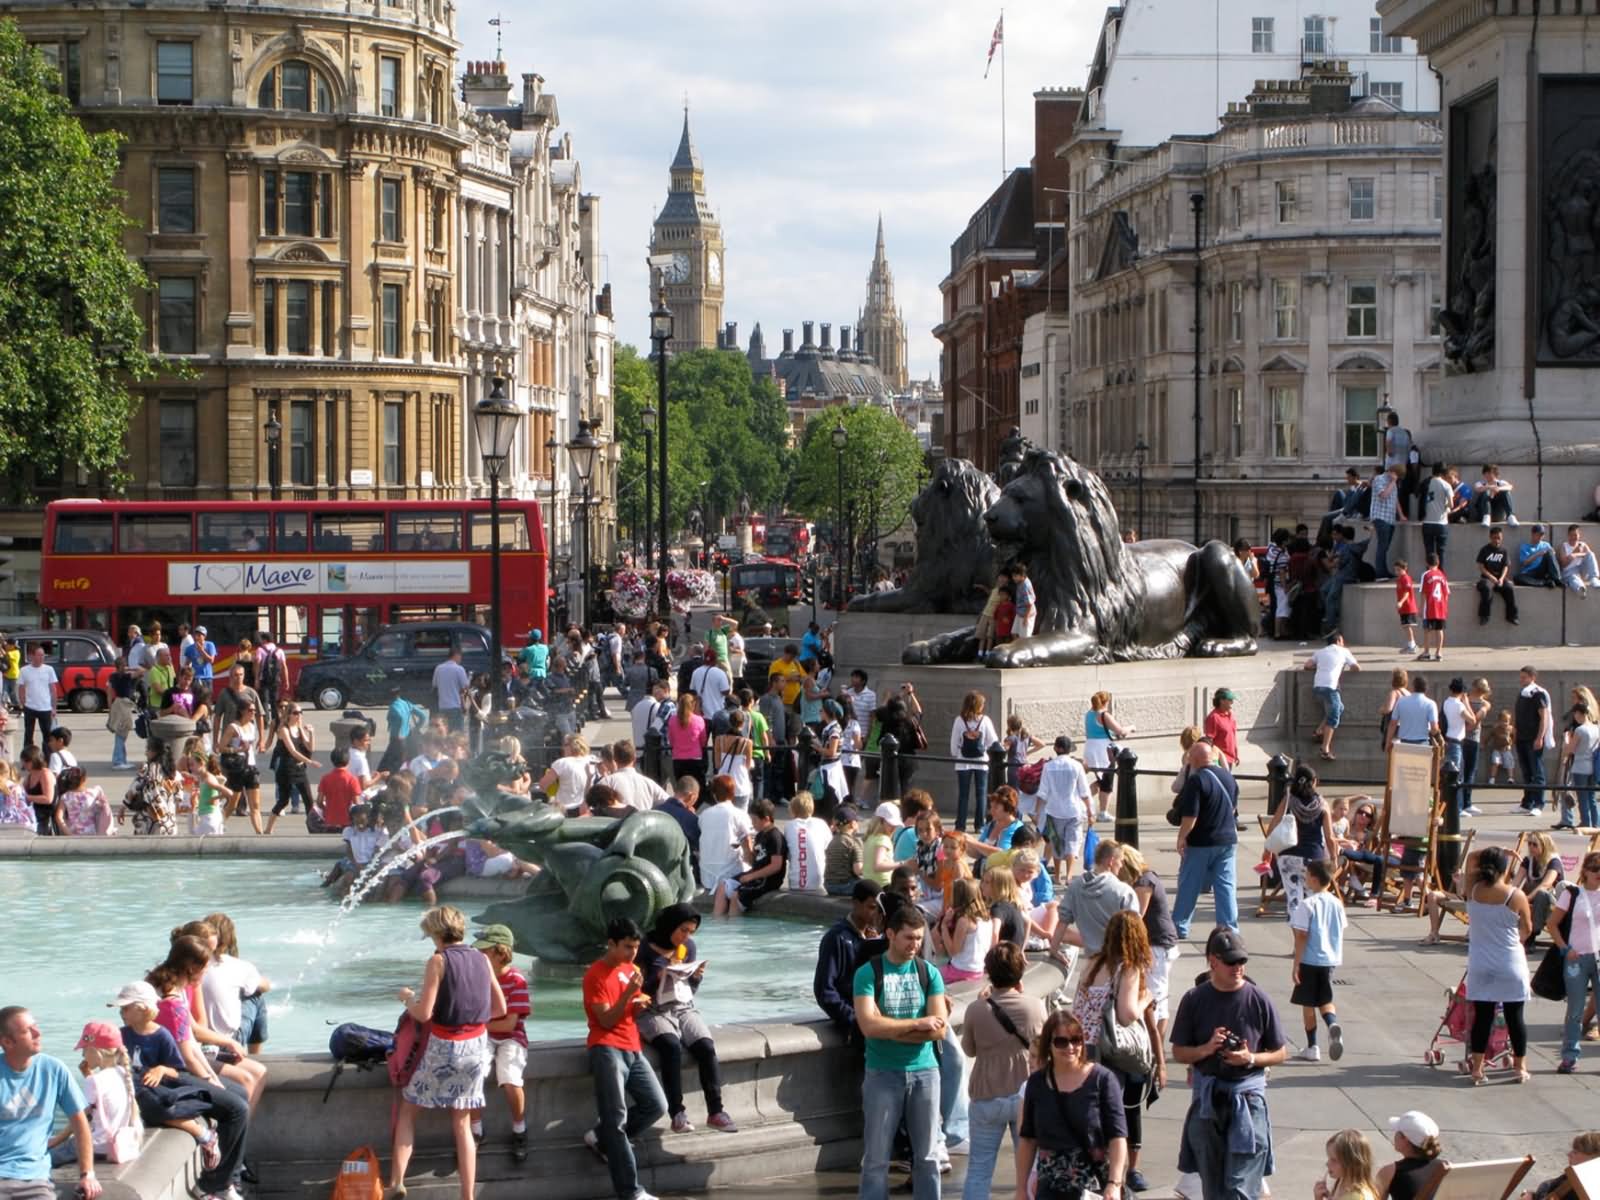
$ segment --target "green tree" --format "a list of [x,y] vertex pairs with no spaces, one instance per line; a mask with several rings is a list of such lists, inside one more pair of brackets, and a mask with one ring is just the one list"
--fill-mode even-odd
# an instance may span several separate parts
[[[922,450],[914,434],[888,409],[870,405],[830,407],[810,420],[804,431],[790,495],[790,505],[809,519],[833,527],[838,510],[842,467],[844,516],[853,549],[861,547],[874,527],[883,536],[901,525],[925,475]],[[833,443],[833,429],[842,423],[847,440],[841,457]]]
[[126,384],[156,375],[158,362],[142,350],[147,335],[134,295],[150,285],[142,269],[124,250],[122,236],[130,222],[120,209],[123,195],[114,185],[120,139],[114,133],[87,134],[57,91],[57,73],[25,42],[13,21],[0,21],[0,475],[17,480],[25,463],[42,472],[76,464],[120,478],[125,433],[138,401]]

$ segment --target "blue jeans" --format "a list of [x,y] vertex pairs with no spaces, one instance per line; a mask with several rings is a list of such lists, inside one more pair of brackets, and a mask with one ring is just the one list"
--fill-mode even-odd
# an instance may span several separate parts
[[641,1053],[594,1045],[587,1050],[598,1112],[596,1131],[600,1147],[605,1156],[614,1192],[618,1200],[632,1200],[640,1190],[636,1161],[630,1140],[662,1117],[667,1111],[666,1099],[654,1072]]
[[993,1176],[1002,1144],[1008,1127],[1014,1146],[1018,1135],[1018,1118],[1019,1102],[1016,1094],[997,1098],[970,1101],[970,1132],[968,1165],[961,1200],[989,1200]]
[[1180,864],[1177,897],[1173,910],[1173,916],[1179,937],[1187,939],[1194,911],[1200,894],[1209,887],[1213,894],[1215,911],[1215,923],[1238,930],[1238,913],[1235,877],[1236,844],[1230,843],[1221,846],[1207,847],[1188,846]]
[[1378,520],[1373,521],[1376,544],[1374,567],[1376,576],[1381,580],[1391,574],[1388,563],[1388,553],[1395,527],[1393,522]]
[[940,1108],[941,1126],[946,1144],[964,1142],[969,1136],[969,1105],[965,1080],[967,1060],[958,1038],[951,1027],[947,1025],[940,1056],[940,1077],[941,1099]]
[[113,740],[112,757],[111,764],[113,768],[124,768],[129,765],[127,757],[127,734],[113,734]]
[[1442,765],[1452,767],[1457,771],[1459,777],[1463,767],[1463,760],[1464,756],[1463,743],[1462,739],[1445,739]]
[[1320,687],[1313,688],[1314,693],[1322,703],[1324,707],[1324,725],[1333,729],[1337,729],[1341,723],[1344,707],[1341,694],[1338,688]]
[[1545,803],[1544,786],[1547,780],[1542,746],[1536,746],[1533,741],[1519,738],[1515,742],[1515,750],[1519,766],[1526,785],[1521,802],[1521,807],[1533,811],[1541,811]]
[[[988,769],[961,769],[956,770],[958,782],[958,801],[956,830],[966,832],[969,810],[977,818],[984,810],[987,794]],[[975,828],[982,821],[975,821]]]
[[1563,975],[1566,992],[1566,1008],[1562,1039],[1561,1060],[1576,1062],[1580,1057],[1582,1021],[1588,990],[1592,984],[1600,996],[1600,968],[1595,954],[1568,955],[1563,964]]
[[1244,1097],[1255,1136],[1256,1151],[1248,1154],[1230,1151],[1228,1147],[1232,1108],[1231,1103],[1219,1094],[1221,1108],[1202,1113],[1192,1102],[1183,1128],[1183,1143],[1201,1180],[1203,1194],[1207,1200],[1253,1200],[1261,1194],[1261,1183],[1269,1167],[1271,1155],[1269,1149],[1270,1125],[1265,1096],[1253,1094]]
[[935,1152],[940,1104],[940,1079],[938,1070],[904,1071],[868,1069],[862,1086],[864,1120],[862,1164],[858,1200],[888,1200],[888,1170],[895,1132],[903,1116],[911,1139],[913,1200],[938,1200],[941,1193],[938,1163]]
[[1571,775],[1571,783],[1577,793],[1580,813],[1579,824],[1586,828],[1593,828],[1600,824],[1600,804],[1597,800],[1593,774],[1575,774]]

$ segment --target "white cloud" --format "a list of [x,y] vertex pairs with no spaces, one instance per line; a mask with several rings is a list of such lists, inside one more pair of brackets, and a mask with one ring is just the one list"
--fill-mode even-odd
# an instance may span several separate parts
[[[711,203],[720,215],[727,244],[725,319],[738,321],[742,341],[759,320],[773,347],[782,328],[808,320],[852,323],[864,297],[878,211],[882,211],[898,300],[906,313],[913,375],[936,371],[939,345],[929,331],[940,318],[939,281],[948,270],[949,247],[977,206],[1000,181],[1000,66],[983,79],[984,59],[999,7],[963,0],[811,0],[797,4],[732,0],[678,0],[674,3],[546,1],[535,8],[465,0],[457,14],[463,61],[492,58],[495,32],[486,21],[502,13],[505,57],[512,78],[537,70],[558,100],[565,130],[572,132],[586,188],[603,197],[603,279],[612,283],[621,338],[639,344],[647,338],[647,274],[644,263],[651,222],[667,191],[667,169],[679,139],[684,93]],[[1085,0],[1020,0],[1006,8],[1008,164],[1026,165],[1032,150],[1032,92],[1042,86],[1081,86],[1105,8]]]

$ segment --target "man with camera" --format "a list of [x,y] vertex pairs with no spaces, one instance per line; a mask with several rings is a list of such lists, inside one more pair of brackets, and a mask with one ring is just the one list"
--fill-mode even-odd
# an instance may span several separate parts
[[1172,1059],[1191,1068],[1192,1098],[1185,1120],[1179,1159],[1179,1171],[1198,1174],[1203,1197],[1232,1200],[1261,1195],[1263,1177],[1272,1170],[1271,1128],[1266,1097],[1266,1068],[1285,1062],[1287,1048],[1274,1005],[1266,993],[1245,977],[1248,956],[1240,933],[1225,926],[1213,930],[1206,947],[1208,974],[1181,999],[1172,1027]]

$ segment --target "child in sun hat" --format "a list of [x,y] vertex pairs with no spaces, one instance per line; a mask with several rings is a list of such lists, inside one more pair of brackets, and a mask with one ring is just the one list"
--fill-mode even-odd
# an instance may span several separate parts
[[[128,1162],[137,1157],[142,1147],[143,1127],[136,1101],[129,1057],[116,1028],[106,1021],[89,1021],[84,1027],[75,1048],[84,1052],[79,1066],[83,1077],[81,1084],[88,1106],[95,1156],[114,1163]],[[76,1150],[70,1125],[59,1130],[49,1143],[53,1165],[60,1166],[76,1160]]]

